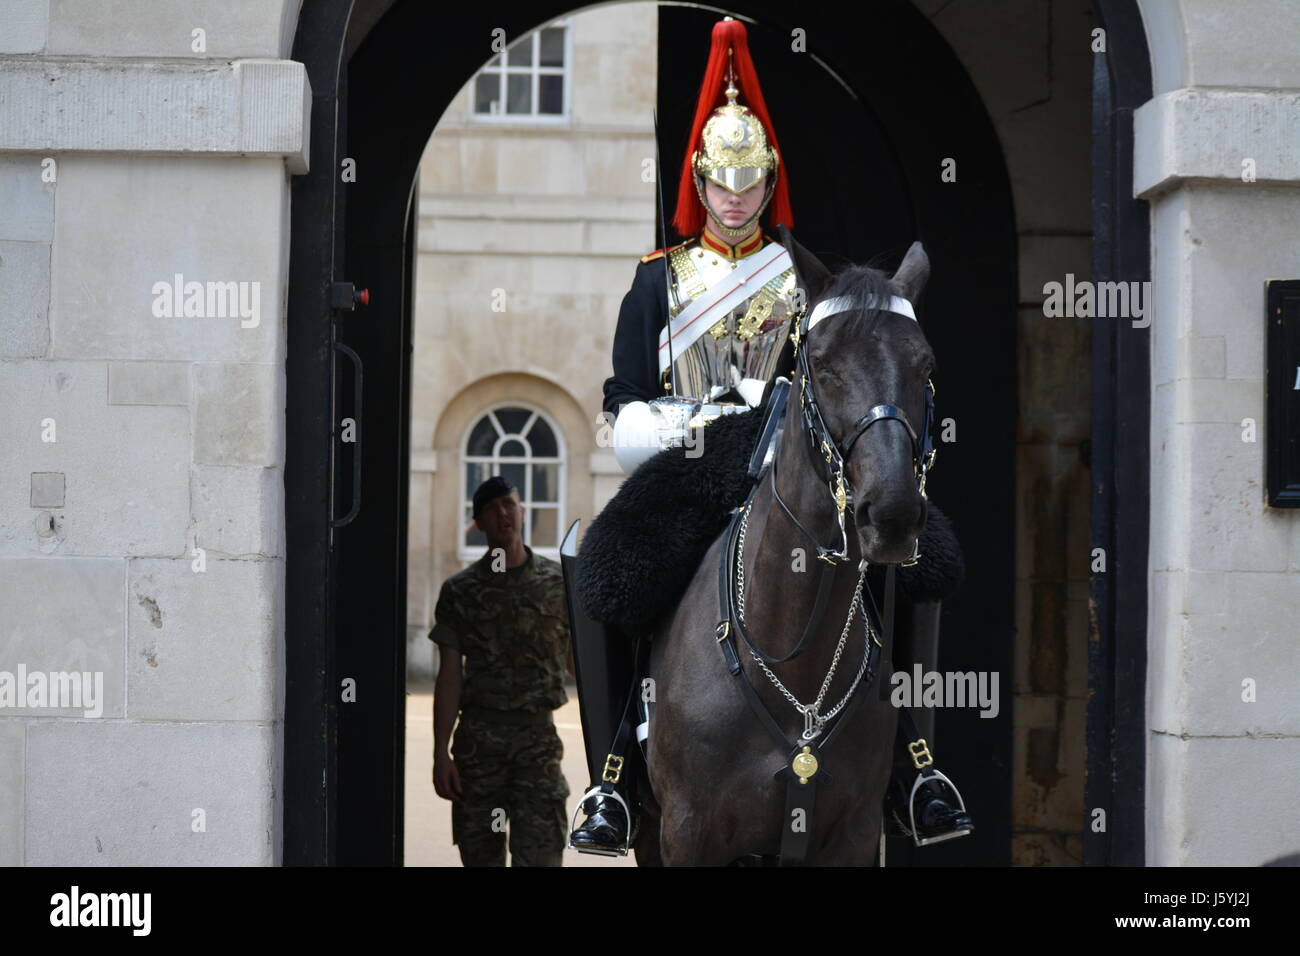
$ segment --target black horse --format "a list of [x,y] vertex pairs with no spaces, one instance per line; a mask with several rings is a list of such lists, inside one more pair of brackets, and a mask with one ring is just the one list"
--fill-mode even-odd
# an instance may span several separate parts
[[[779,856],[786,827],[807,827],[801,857],[809,865],[867,865],[879,846],[882,799],[890,773],[897,712],[878,688],[865,686],[875,670],[888,672],[891,650],[879,627],[865,628],[861,573],[866,565],[899,564],[911,558],[927,517],[921,442],[911,424],[927,421],[927,389],[934,356],[916,320],[890,307],[900,298],[914,303],[929,276],[928,258],[915,242],[893,278],[866,266],[852,267],[834,280],[824,272],[800,275],[813,315],[822,299],[834,305],[796,347],[806,351],[793,384],[773,463],[728,532],[714,540],[675,610],[657,629],[649,660],[652,697],[647,757],[651,795],[635,846],[640,863],[715,865]],[[791,758],[733,676],[719,644],[729,641],[760,703],[795,749],[819,716],[822,768],[795,760],[795,773],[821,774],[814,804],[789,820],[788,784],[773,775],[786,770]],[[790,660],[813,612],[823,564],[836,551],[825,614]],[[751,645],[719,631],[725,612],[719,575],[722,570]],[[836,505],[835,466],[842,462],[846,507]],[[810,717],[788,698],[817,706]],[[810,398],[818,414],[802,414]]]

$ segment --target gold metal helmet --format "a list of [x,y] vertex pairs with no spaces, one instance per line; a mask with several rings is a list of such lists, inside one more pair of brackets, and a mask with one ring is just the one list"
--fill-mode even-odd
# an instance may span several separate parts
[[695,172],[734,193],[744,192],[767,179],[769,171],[775,177],[779,161],[777,151],[770,145],[762,122],[747,107],[736,102],[738,92],[732,80],[725,91],[727,103],[713,111],[702,131],[702,149],[693,152],[692,161]]

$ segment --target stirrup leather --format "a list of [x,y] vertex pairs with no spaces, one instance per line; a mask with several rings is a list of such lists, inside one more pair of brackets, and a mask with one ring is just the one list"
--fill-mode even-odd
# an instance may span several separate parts
[[[614,788],[605,790],[600,786],[594,786],[581,795],[571,817],[567,848],[583,853],[607,856],[628,856],[632,832],[632,815],[626,801]],[[609,850],[575,846],[571,838],[577,827],[577,817],[587,799],[597,794],[613,798],[622,806],[628,822],[623,847]]]
[[911,833],[916,847],[924,846],[969,835],[974,829],[957,830],[931,837],[919,838],[915,811],[915,796],[923,784],[932,779],[941,779],[957,797],[958,807],[962,813],[966,812],[964,801],[959,791],[950,779],[939,770],[931,768],[928,772],[918,773],[908,799],[908,811],[911,824]]

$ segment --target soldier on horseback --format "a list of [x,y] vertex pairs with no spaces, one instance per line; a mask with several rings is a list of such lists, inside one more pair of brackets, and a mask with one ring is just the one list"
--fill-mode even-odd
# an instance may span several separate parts
[[[726,512],[743,501],[745,466],[760,464],[772,445],[776,423],[764,421],[777,380],[794,375],[790,332],[807,305],[798,286],[799,262],[816,259],[788,236],[792,215],[775,134],[749,53],[744,25],[730,17],[714,26],[712,49],[692,127],[692,152],[684,162],[673,224],[690,241],[644,255],[620,311],[613,349],[613,373],[604,384],[604,412],[613,422],[613,445],[619,464],[630,476],[640,464],[666,448],[677,447],[691,458],[690,445],[707,423],[728,415],[750,415],[757,449],[729,456],[741,494],[716,514],[717,503],[693,502],[702,547],[715,537]],[[592,788],[578,805],[586,819],[571,832],[570,846],[584,853],[622,853],[630,841],[636,802],[631,785],[639,754],[630,740],[639,733],[637,665],[631,642],[652,622],[602,606],[595,586],[572,580],[588,572],[571,561],[565,565]],[[974,825],[944,777],[933,773],[931,756],[909,717],[899,721],[893,774],[887,800],[893,832],[912,836],[919,845],[970,834]],[[762,232],[763,213],[781,229],[781,243]],[[660,517],[646,514],[647,527]]]

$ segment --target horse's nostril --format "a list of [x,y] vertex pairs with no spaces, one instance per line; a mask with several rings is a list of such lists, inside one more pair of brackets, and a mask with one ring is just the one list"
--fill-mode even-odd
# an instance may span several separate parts
[[873,526],[882,530],[895,529],[906,530],[918,527],[924,518],[922,499],[915,502],[888,502],[872,507],[870,502],[865,502],[858,510],[857,519],[859,524]]

